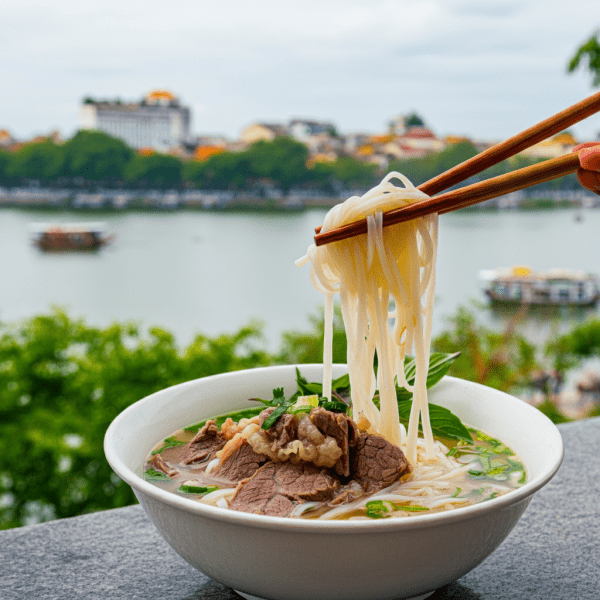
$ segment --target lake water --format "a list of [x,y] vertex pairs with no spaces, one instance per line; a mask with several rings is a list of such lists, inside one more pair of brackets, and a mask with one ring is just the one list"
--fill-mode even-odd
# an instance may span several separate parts
[[[189,343],[197,332],[207,334],[232,333],[252,319],[263,320],[270,349],[277,349],[282,331],[309,329],[308,315],[315,314],[323,299],[309,283],[308,267],[297,268],[293,261],[304,254],[311,241],[314,227],[323,221],[324,209],[293,213],[217,213],[213,212],[117,213],[101,216],[115,236],[114,242],[97,253],[44,254],[32,246],[28,233],[31,222],[99,220],[94,214],[61,214],[5,208],[0,213],[0,320],[7,322],[46,312],[54,305],[65,308],[72,317],[83,317],[89,324],[105,326],[115,321],[136,321],[146,328],[156,324],[174,333],[181,346]],[[600,209],[548,211],[460,212],[441,216],[434,334],[440,333],[459,305],[468,305],[473,300],[485,301],[478,275],[480,270],[525,263],[536,269],[564,267],[600,273]],[[560,312],[531,314],[523,324],[525,333],[538,341],[575,320],[583,320],[591,311],[564,310]],[[509,315],[482,310],[480,317],[484,323],[502,329]]]

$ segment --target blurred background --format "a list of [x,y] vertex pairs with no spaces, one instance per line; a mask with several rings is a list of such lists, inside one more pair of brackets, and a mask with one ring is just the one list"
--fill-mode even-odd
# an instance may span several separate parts
[[[291,6],[279,2],[113,1],[85,4],[67,0],[58,7],[33,0],[2,8],[0,127],[0,529],[126,505],[136,499],[111,471],[102,454],[102,439],[109,422],[129,404],[167,385],[219,372],[275,363],[319,362],[322,358],[321,296],[310,286],[308,270],[295,267],[330,207],[377,184],[388,171],[401,171],[416,185],[590,95],[600,83],[600,16],[596,1],[449,0],[304,3]],[[450,373],[506,390],[539,407],[556,422],[598,414],[600,403],[600,323],[598,312],[600,197],[583,189],[572,175],[441,217],[433,346],[436,350],[462,353]],[[470,180],[486,178],[570,152],[577,143],[600,140],[600,116],[593,116]],[[334,358],[345,363],[345,343],[338,314]]]

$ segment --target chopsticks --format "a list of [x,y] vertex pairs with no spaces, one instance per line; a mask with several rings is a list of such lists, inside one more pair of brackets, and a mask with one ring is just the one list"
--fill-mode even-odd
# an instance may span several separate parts
[[[436,212],[442,214],[462,208],[515,191],[572,173],[577,171],[580,165],[579,160],[579,153],[571,153],[566,155],[527,167],[455,190],[434,197],[383,213],[382,222],[383,227],[403,222]],[[367,222],[363,220],[325,232],[315,235],[315,244],[318,246],[362,234],[367,232]]]
[[[600,92],[598,92],[543,121],[465,161],[419,186],[420,190],[431,196],[485,170],[490,167],[547,138],[584,119],[600,110]],[[326,233],[320,234],[320,227],[316,228],[315,242],[317,246],[339,239],[343,239],[348,236],[339,237],[331,236],[332,232],[327,232],[330,236],[326,237]],[[384,226],[387,221],[384,214]],[[364,221],[365,228],[366,232],[366,221]]]

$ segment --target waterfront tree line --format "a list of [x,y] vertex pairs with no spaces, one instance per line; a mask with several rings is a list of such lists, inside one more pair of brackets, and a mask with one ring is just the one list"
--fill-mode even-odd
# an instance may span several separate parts
[[[421,158],[391,160],[384,170],[376,164],[348,155],[342,155],[330,162],[315,162],[310,160],[308,147],[289,137],[279,137],[272,141],[258,141],[240,152],[224,151],[202,161],[181,159],[177,156],[158,153],[142,155],[118,139],[96,131],[81,130],[64,143],[58,144],[51,140],[26,144],[14,152],[0,150],[0,186],[9,187],[35,186],[81,190],[92,190],[102,188],[151,190],[182,190],[186,189],[244,191],[276,189],[286,194],[291,190],[314,190],[331,194],[348,189],[367,189],[376,184],[388,171],[400,171],[417,186],[478,153],[476,147],[466,140]],[[477,180],[501,174],[540,161],[532,158],[519,156],[499,164],[480,175]],[[568,176],[542,185],[545,189],[578,189],[576,176]]]
[[[136,502],[131,489],[113,473],[103,455],[103,436],[110,422],[130,404],[155,391],[191,379],[234,370],[277,364],[312,363],[321,362],[323,338],[322,317],[315,314],[306,331],[284,332],[278,352],[267,352],[260,324],[249,324],[236,332],[212,337],[199,334],[187,348],[179,348],[172,334],[158,327],[143,331],[134,323],[117,323],[105,328],[93,327],[58,310],[14,323],[0,323],[0,529],[123,506]],[[433,350],[445,352],[462,351],[449,373],[509,392],[519,392],[533,384],[542,363],[563,373],[585,358],[600,356],[600,320],[589,321],[549,344],[544,355],[513,329],[497,333],[477,324],[473,313],[461,307],[445,332],[432,341]],[[346,361],[346,341],[338,311],[334,335],[333,361]],[[546,399],[539,407],[557,423],[567,419],[556,407],[550,387],[540,388]]]

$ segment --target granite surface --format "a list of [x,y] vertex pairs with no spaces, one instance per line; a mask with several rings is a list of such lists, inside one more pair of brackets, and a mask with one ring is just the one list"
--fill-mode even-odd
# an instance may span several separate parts
[[[139,505],[0,532],[0,600],[80,599],[209,600],[228,600],[241,598],[234,591],[213,581],[189,565],[165,543]],[[536,495],[520,521],[508,538],[484,563],[456,582],[437,591],[429,599],[436,600],[599,600],[600,589],[600,417],[560,426],[565,445],[565,460],[556,477]]]

